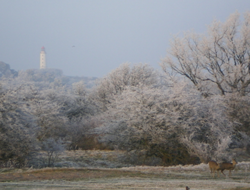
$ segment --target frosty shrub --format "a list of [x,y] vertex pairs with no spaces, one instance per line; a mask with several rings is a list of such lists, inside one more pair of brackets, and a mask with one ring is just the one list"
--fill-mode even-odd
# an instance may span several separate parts
[[42,150],[46,152],[47,154],[47,160],[46,164],[48,168],[49,167],[54,166],[54,164],[60,153],[64,151],[64,147],[63,143],[60,139],[56,141],[56,140],[52,138],[49,138],[45,140],[46,141],[41,142],[41,146]]

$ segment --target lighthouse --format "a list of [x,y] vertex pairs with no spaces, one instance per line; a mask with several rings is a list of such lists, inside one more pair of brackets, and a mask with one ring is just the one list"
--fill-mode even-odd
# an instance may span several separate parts
[[46,57],[45,48],[43,47],[41,48],[40,57],[40,69],[46,69]]

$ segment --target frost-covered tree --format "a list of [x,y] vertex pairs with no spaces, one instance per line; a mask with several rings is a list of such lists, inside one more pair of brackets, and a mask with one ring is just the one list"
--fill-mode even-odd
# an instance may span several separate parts
[[231,94],[224,97],[227,107],[226,113],[228,118],[231,122],[235,123],[234,128],[235,138],[237,142],[238,143],[234,144],[235,148],[242,148],[242,150],[239,154],[245,154],[247,153],[249,157],[250,151],[250,112],[249,114],[250,106],[250,101],[249,96],[245,96],[241,97],[236,94]]
[[124,138],[128,138],[140,141],[144,138],[144,144],[137,143],[133,144],[131,142],[129,149],[140,145],[143,150],[144,146],[148,146],[147,142],[148,140],[152,142],[157,141],[164,141],[164,137],[165,133],[163,133],[164,129],[166,128],[165,123],[164,110],[161,109],[161,104],[165,96],[161,90],[153,89],[146,87],[136,88],[138,87],[128,87],[118,96],[116,96],[114,101],[109,106],[107,113],[106,119],[107,121],[112,123],[111,127],[115,126],[119,128],[121,124],[121,131],[128,127],[123,133],[117,133],[118,138],[121,142],[121,146],[129,146],[123,143]]
[[58,91],[55,91],[51,89],[49,90],[39,91],[39,86],[38,88],[34,85],[23,85],[19,87],[19,92],[18,96],[23,100],[25,105],[26,105],[26,111],[30,113],[39,129],[36,134],[37,138],[41,141],[51,137],[54,138],[60,138],[60,137],[65,135],[65,126],[67,119],[61,110],[61,107],[56,100],[59,95]]
[[249,94],[250,78],[250,12],[246,12],[244,16],[244,20],[240,21],[240,16],[238,12],[236,12],[229,17],[227,21],[223,23],[218,21],[215,21],[209,26],[207,35],[201,35],[191,32],[185,34],[183,38],[179,37],[176,37],[172,40],[171,47],[166,57],[161,64],[163,71],[167,73],[175,72],[188,79],[205,95],[214,94],[218,93],[223,95],[236,92],[243,96]]
[[0,166],[7,167],[13,166],[16,167],[20,167],[24,166],[26,162],[26,158],[32,154],[35,151],[37,143],[36,138],[36,133],[38,129],[34,118],[27,109],[27,105],[23,98],[21,94],[21,89],[6,89],[2,87],[0,89]]
[[187,148],[188,146],[189,153],[198,156],[202,162],[206,162],[212,159],[220,160],[226,158],[230,154],[228,151],[230,145],[233,141],[233,129],[234,123],[230,121],[228,117],[226,112],[228,108],[223,96],[215,96],[204,98],[200,92],[192,86],[184,82],[182,83],[179,82],[173,85],[172,91],[169,96],[172,106],[173,111],[178,112],[178,119],[174,122],[182,132],[180,140]]
[[108,110],[107,109],[107,106],[114,100],[114,96],[121,94],[126,87],[131,86],[137,87],[142,86],[149,86],[153,87],[159,85],[159,77],[157,73],[153,68],[146,64],[137,64],[132,66],[132,67],[127,63],[125,63],[120,66],[98,82],[97,86],[92,94],[93,98],[100,104],[100,108],[104,111]]
[[240,97],[236,94],[232,94],[225,97],[225,102],[227,103],[228,109],[226,110],[227,114],[231,121],[236,123],[239,125],[236,125],[236,130],[239,131],[247,133],[250,137],[250,111],[249,113],[250,107],[250,101],[249,96]]
[[90,90],[86,88],[84,83],[85,82],[81,81],[80,82],[74,83],[73,82],[72,89],[66,92],[62,93],[61,94],[61,95],[57,94],[55,100],[60,106],[61,112],[70,120],[81,120],[81,119],[90,117],[94,115],[98,112],[98,107],[96,103],[92,97],[91,98]]
[[190,162],[193,158],[190,157],[185,147],[180,140],[182,134],[179,126],[176,124],[180,113],[173,109],[172,102],[169,96],[168,91],[161,88],[151,88],[147,86],[139,86],[137,87],[127,87],[120,95],[115,97],[115,99],[111,104],[105,116],[106,120],[101,132],[105,134],[102,139],[103,142],[116,148],[127,150],[142,150],[146,151],[146,157],[155,156],[161,158],[164,164],[182,164]]
[[102,129],[105,134],[106,134],[102,140],[106,143],[115,145],[119,148],[129,150],[147,150],[149,154],[152,153],[163,159],[167,164],[187,163],[191,155],[199,157],[202,162],[206,162],[211,159],[222,159],[229,154],[227,150],[232,142],[233,128],[233,124],[226,116],[226,112],[227,106],[221,96],[216,96],[204,98],[199,91],[188,84],[184,82],[178,82],[167,88],[133,87],[126,88],[109,106],[105,116],[106,122]]
[[30,98],[29,101],[30,105],[29,109],[32,114],[36,119],[36,123],[40,128],[39,132],[37,134],[38,140],[43,141],[49,138],[52,138],[57,139],[65,137],[66,133],[66,126],[67,118],[63,113],[61,110],[61,107],[56,100],[56,99],[59,95],[52,93],[54,92],[48,91],[44,91],[40,93],[34,89],[31,89],[29,93]]
[[[227,21],[223,23],[215,20],[208,28],[208,32],[205,36],[191,32],[184,34],[184,37],[176,37],[172,40],[171,47],[166,57],[161,64],[162,69],[168,76],[172,76],[173,73],[188,79],[201,94],[208,99],[200,98],[196,100],[197,96],[192,95],[189,103],[196,101],[190,108],[188,114],[193,114],[195,110],[199,110],[197,117],[201,122],[192,122],[193,115],[186,117],[188,118],[183,124],[187,130],[194,130],[193,124],[197,125],[199,130],[203,128],[209,129],[214,135],[215,139],[210,138],[210,143],[206,144],[206,133],[197,136],[198,132],[192,133],[191,137],[183,139],[190,148],[203,159],[208,161],[209,157],[222,159],[222,154],[227,155],[229,149],[233,146],[246,146],[247,139],[249,134],[249,119],[248,109],[249,111],[250,69],[250,12],[245,12],[244,19],[240,19],[240,15],[236,12],[229,17]],[[222,127],[226,127],[228,134],[226,134]],[[207,112],[200,110],[202,107]],[[183,96],[181,99],[186,100]],[[177,83],[179,87],[181,83]],[[185,91],[181,93],[189,93]],[[202,139],[197,139],[198,136]],[[201,113],[208,113],[202,115]]]
[[68,91],[64,91],[64,87],[63,89],[58,88],[45,90],[37,97],[37,102],[34,110],[36,110],[33,115],[36,115],[41,126],[43,126],[39,134],[39,138],[43,135],[45,136],[41,140],[46,140],[48,138],[53,138],[57,140],[63,139],[63,140],[67,141],[67,147],[65,148],[71,149],[86,148],[85,144],[88,144],[87,147],[93,147],[95,146],[90,144],[93,142],[85,142],[93,139],[89,131],[91,129],[95,127],[92,117],[98,112],[96,104],[89,96],[89,89],[86,88],[84,83],[85,82],[81,81],[73,84],[72,89],[68,89]]

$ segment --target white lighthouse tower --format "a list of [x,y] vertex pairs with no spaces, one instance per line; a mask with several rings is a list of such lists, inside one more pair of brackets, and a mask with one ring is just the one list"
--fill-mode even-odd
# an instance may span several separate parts
[[46,57],[45,48],[43,47],[41,48],[40,57],[40,69],[46,69]]

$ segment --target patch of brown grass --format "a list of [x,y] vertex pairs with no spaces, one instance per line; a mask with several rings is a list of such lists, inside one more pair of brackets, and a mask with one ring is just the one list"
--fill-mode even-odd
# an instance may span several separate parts
[[0,182],[21,181],[26,181],[47,180],[59,180],[57,179],[64,180],[82,180],[86,179],[114,177],[126,176],[133,176],[144,175],[139,172],[123,171],[116,170],[102,169],[82,169],[62,168],[45,168],[47,169],[28,170],[20,172],[15,171],[11,171],[2,173],[0,173]]

